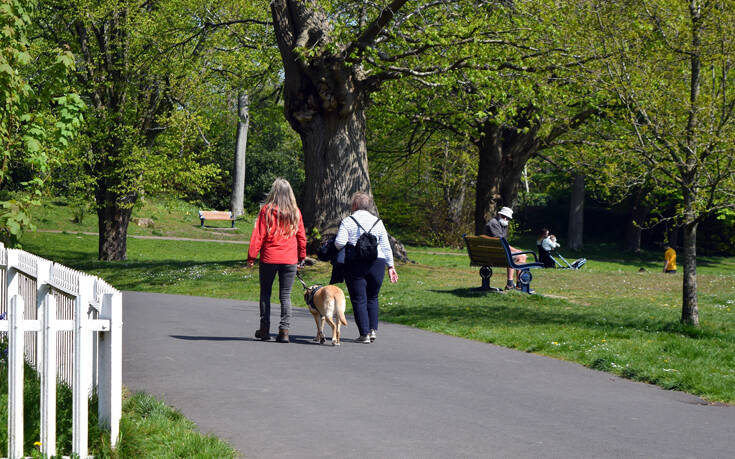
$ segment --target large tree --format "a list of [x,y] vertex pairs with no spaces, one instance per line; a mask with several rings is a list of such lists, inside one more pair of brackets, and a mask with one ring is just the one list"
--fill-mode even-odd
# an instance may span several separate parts
[[259,2],[223,1],[215,5],[201,0],[181,0],[179,6],[172,6],[169,15],[175,18],[177,33],[171,36],[178,39],[169,46],[190,52],[181,56],[191,62],[191,66],[197,68],[206,83],[199,91],[199,96],[191,105],[194,110],[218,105],[217,99],[232,100],[236,117],[236,138],[233,152],[232,183],[230,198],[230,208],[235,216],[241,216],[244,211],[247,148],[252,106],[256,107],[273,93],[273,89],[281,84],[279,80],[281,66],[267,8]]
[[442,75],[427,75],[420,79],[408,79],[391,84],[391,91],[385,91],[376,99],[391,112],[410,118],[415,125],[424,127],[427,131],[439,130],[451,133],[459,140],[474,146],[477,156],[477,164],[475,182],[475,231],[480,232],[499,206],[514,206],[526,162],[540,151],[554,147],[596,115],[605,103],[596,90],[586,85],[584,65],[600,57],[591,56],[579,46],[575,38],[583,34],[588,16],[578,5],[560,4],[556,2],[504,2],[492,9],[472,11],[472,28],[459,28],[441,38],[455,42],[444,47],[441,55],[435,57],[437,63],[450,70]]
[[126,237],[133,206],[145,192],[207,188],[219,171],[212,163],[202,166],[202,156],[210,146],[205,134],[209,121],[196,112],[196,103],[206,94],[215,93],[217,85],[208,78],[214,70],[200,59],[204,46],[217,47],[209,38],[212,32],[218,29],[202,11],[202,2],[194,0],[165,0],[153,2],[98,0],[71,1],[53,0],[43,4],[42,28],[47,38],[72,49],[77,57],[76,85],[89,107],[83,138],[69,150],[65,165],[76,173],[77,182],[89,186],[95,201],[99,224],[99,258],[105,260],[121,260],[126,258]]
[[77,57],[77,84],[90,109],[84,128],[86,141],[78,154],[85,157],[85,172],[92,177],[91,185],[99,221],[99,258],[105,260],[125,260],[127,229],[133,207],[142,189],[140,182],[150,164],[145,161],[155,139],[162,129],[157,118],[172,106],[167,96],[170,86],[169,79],[156,60],[151,37],[145,37],[151,31],[148,17],[154,9],[154,3],[99,1],[59,1],[45,2],[45,15],[42,20],[46,36],[72,49]]
[[501,2],[483,1],[445,0],[441,2],[396,0],[384,5],[365,2],[339,2],[312,0],[276,0],[271,3],[274,27],[283,63],[285,83],[284,93],[286,118],[302,139],[306,179],[302,203],[306,227],[335,232],[341,217],[348,211],[350,195],[356,191],[371,192],[366,145],[366,123],[365,110],[372,96],[385,81],[406,77],[419,80],[445,73],[451,69],[462,66],[468,56],[459,56],[451,62],[441,57],[445,50],[459,43],[474,40],[473,31],[478,31],[486,12],[495,10]]
[[653,0],[633,4],[626,2],[598,2],[598,32],[595,36],[601,53],[614,55],[599,80],[615,93],[626,110],[626,119],[631,131],[629,150],[654,173],[654,178],[678,200],[679,211],[676,217],[683,228],[683,290],[681,322],[699,326],[696,268],[697,227],[707,216],[735,207],[735,157],[732,146],[735,142],[735,47],[731,33],[735,28],[735,9],[731,0],[691,0],[687,1]]

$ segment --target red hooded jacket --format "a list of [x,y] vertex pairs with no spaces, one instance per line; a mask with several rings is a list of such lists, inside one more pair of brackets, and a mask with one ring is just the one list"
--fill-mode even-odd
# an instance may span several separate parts
[[[298,229],[296,233],[290,237],[288,237],[273,230],[268,234],[266,223],[266,208],[265,206],[260,210],[251,238],[248,253],[248,261],[254,261],[260,251],[261,262],[271,264],[295,264],[306,258],[306,239],[302,216],[299,209],[299,218]],[[273,207],[271,211],[273,215],[274,222],[277,215],[277,208]]]

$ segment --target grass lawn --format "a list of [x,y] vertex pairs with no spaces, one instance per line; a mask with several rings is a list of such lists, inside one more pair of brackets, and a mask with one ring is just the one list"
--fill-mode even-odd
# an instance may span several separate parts
[[[196,431],[196,426],[176,410],[144,393],[138,393],[124,397],[120,427],[120,441],[114,451],[110,446],[108,433],[98,429],[97,398],[92,396],[89,407],[89,451],[95,458],[141,458],[145,457],[166,458],[237,458],[239,453],[228,444],[212,435],[205,435]],[[26,365],[24,373],[24,453],[35,458],[42,457],[38,441],[40,437],[40,378],[30,366]],[[71,455],[72,445],[73,400],[71,388],[60,383],[57,387],[56,445],[58,457]],[[0,416],[7,419],[8,403],[7,364],[0,351]],[[0,422],[0,451],[7,451],[8,445],[7,422]],[[3,340],[0,344],[0,350],[7,349]]]
[[[201,224],[198,215],[198,210],[214,210],[212,209],[202,209],[181,201],[156,198],[147,198],[133,209],[132,219],[144,218],[153,219],[153,226],[147,227],[139,226],[132,220],[127,230],[129,235],[180,237],[202,239],[248,241],[254,222],[254,216],[245,215],[237,220],[233,230],[229,221],[205,221],[205,228],[201,228]],[[34,222],[39,230],[49,230],[69,232],[98,232],[98,221],[96,213],[90,210],[84,210],[78,205],[68,204],[63,200],[49,200],[33,211]]]
[[[409,248],[409,256],[416,262],[398,266],[400,281],[396,284],[385,283],[381,293],[381,319],[443,333],[577,362],[587,366],[626,377],[696,394],[712,401],[735,403],[735,258],[700,258],[698,267],[699,301],[701,330],[679,325],[682,275],[663,275],[660,253],[625,254],[601,244],[584,252],[589,261],[582,270],[534,270],[533,286],[540,295],[476,293],[470,289],[480,284],[477,268],[471,268],[463,251],[452,249]],[[220,243],[128,239],[128,261],[112,263],[96,261],[97,237],[83,235],[30,233],[22,239],[25,250],[102,277],[119,289],[196,295],[258,301],[258,269],[248,269],[244,263],[247,247]],[[330,264],[320,263],[303,271],[307,283],[325,283],[329,277]],[[504,270],[496,270],[492,285],[503,285]],[[302,305],[301,290],[294,288],[293,304]],[[532,247],[532,240],[519,239],[518,247]]]

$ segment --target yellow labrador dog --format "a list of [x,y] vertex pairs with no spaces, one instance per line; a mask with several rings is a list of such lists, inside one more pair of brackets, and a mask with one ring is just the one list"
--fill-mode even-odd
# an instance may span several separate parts
[[[325,337],[323,331],[325,321],[329,324],[332,329],[332,346],[340,346],[340,324],[346,326],[347,322],[344,315],[346,302],[344,293],[340,288],[334,285],[329,285],[323,286],[315,285],[310,287],[306,288],[304,297],[309,309],[315,320],[317,328],[317,336],[313,339],[321,344],[325,343]],[[333,319],[335,312],[337,318],[336,323]]]

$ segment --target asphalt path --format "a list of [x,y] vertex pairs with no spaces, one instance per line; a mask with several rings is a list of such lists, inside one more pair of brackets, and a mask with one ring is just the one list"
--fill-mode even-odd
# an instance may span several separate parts
[[[123,383],[133,391],[146,391],[174,406],[206,432],[227,440],[246,457],[261,458],[735,458],[735,407],[707,404],[697,397],[623,379],[576,364],[383,322],[375,344],[352,343],[358,332],[350,316],[341,347],[312,343],[316,325],[307,310],[295,307],[290,344],[254,340],[253,333],[258,326],[257,303],[186,296],[124,292]],[[278,323],[276,304],[272,323]]]

